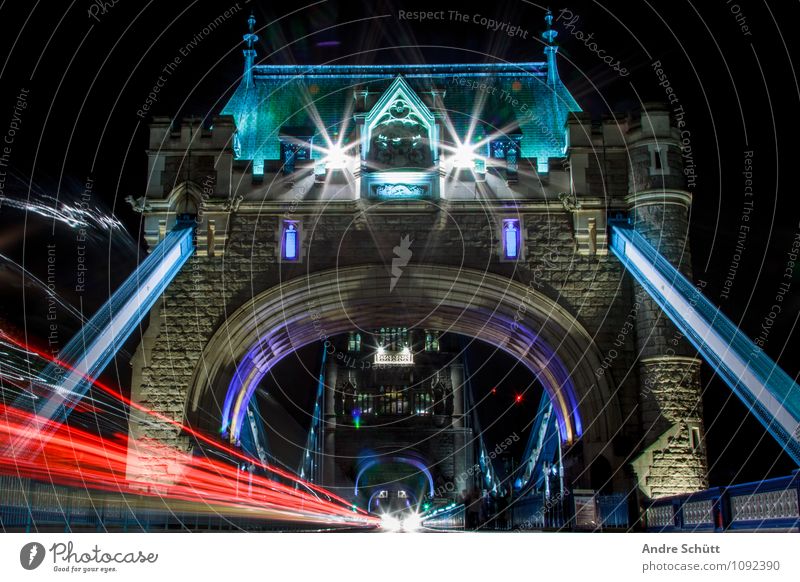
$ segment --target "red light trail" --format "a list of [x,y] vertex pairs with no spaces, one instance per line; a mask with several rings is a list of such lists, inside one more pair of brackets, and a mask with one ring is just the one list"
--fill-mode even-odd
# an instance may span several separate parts
[[[172,500],[211,503],[232,511],[247,510],[249,516],[365,526],[377,525],[380,521],[359,508],[355,513],[349,502],[318,486],[303,480],[288,471],[266,464],[166,416],[134,402],[96,379],[89,378],[94,386],[131,407],[187,433],[239,459],[289,481],[301,489],[264,476],[252,474],[218,461],[189,454],[155,442],[129,439],[125,434],[102,439],[97,435],[0,404],[0,472],[64,485],[149,496]],[[174,481],[138,480],[128,478],[129,449],[156,459],[167,458],[177,468]],[[24,350],[67,369],[68,365],[43,351],[24,344],[0,331],[0,336]]]
[[[375,517],[356,515],[351,509],[314,496],[304,491],[259,475],[252,475],[220,462],[172,450],[169,459],[180,467],[178,479],[174,482],[159,483],[151,480],[132,480],[127,477],[129,440],[121,435],[98,442],[97,435],[61,424],[43,446],[36,444],[34,453],[20,458],[13,455],[0,455],[0,472],[26,478],[49,481],[58,484],[121,493],[158,497],[164,500],[191,501],[234,509],[249,509],[250,515],[281,519],[295,518],[301,520],[366,526],[378,523]],[[34,421],[32,414],[0,404],[0,440],[9,439]],[[165,447],[136,441],[138,452],[163,456]]]

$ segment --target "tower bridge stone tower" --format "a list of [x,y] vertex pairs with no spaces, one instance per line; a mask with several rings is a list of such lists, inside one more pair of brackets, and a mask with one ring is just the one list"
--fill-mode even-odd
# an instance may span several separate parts
[[[552,399],[571,485],[620,490],[637,486],[648,497],[702,489],[706,484],[698,361],[671,325],[607,250],[607,218],[623,213],[671,261],[689,274],[688,218],[691,196],[684,186],[678,135],[667,110],[656,105],[596,125],[579,108],[555,70],[555,47],[550,44],[546,62],[460,65],[290,66],[256,65],[247,48],[244,80],[219,115],[206,126],[195,120],[153,119],[150,128],[148,184],[144,196],[132,201],[143,214],[144,237],[152,248],[182,213],[197,215],[197,251],[154,308],[133,362],[132,399],[237,444],[251,396],[273,364],[302,346],[352,331],[393,327],[454,332],[488,341],[519,359],[537,375]],[[131,436],[192,448],[187,436],[151,426],[132,416]],[[168,459],[143,458],[131,450],[130,471],[170,472]]]

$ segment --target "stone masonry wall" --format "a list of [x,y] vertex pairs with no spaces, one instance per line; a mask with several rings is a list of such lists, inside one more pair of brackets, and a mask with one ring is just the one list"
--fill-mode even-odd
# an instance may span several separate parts
[[[706,475],[707,469],[705,448],[702,439],[702,405],[697,396],[697,388],[700,384],[700,364],[698,360],[690,362],[656,359],[643,362],[645,369],[644,377],[652,382],[650,390],[645,390],[643,407],[648,414],[654,411],[645,404],[651,399],[658,402],[662,422],[676,428],[653,452],[650,469],[645,481],[650,490],[651,496],[656,497],[696,491],[708,486]],[[701,432],[701,440],[694,443],[691,433],[692,427]],[[645,427],[651,421],[660,426],[658,419],[645,418]]]
[[[139,350],[133,390],[134,399],[182,422],[187,390],[204,346],[226,318],[249,299],[286,280],[328,268],[369,263],[391,264],[392,250],[401,236],[410,235],[414,253],[408,268],[416,263],[441,264],[487,270],[516,279],[562,304],[594,335],[603,356],[607,358],[609,369],[603,371],[623,380],[619,394],[624,419],[636,405],[636,377],[629,373],[633,360],[633,336],[621,333],[630,310],[630,295],[624,283],[623,272],[617,260],[609,255],[587,256],[575,254],[569,213],[524,214],[526,260],[511,264],[498,261],[499,232],[495,217],[473,212],[459,212],[456,206],[448,207],[449,213],[368,214],[361,220],[358,213],[292,216],[302,220],[305,259],[301,264],[279,266],[277,236],[281,215],[234,214],[226,250],[221,257],[193,256],[164,294],[151,314],[150,329]],[[133,426],[131,434],[185,447],[188,443],[173,430],[147,426]],[[639,426],[628,425],[619,432],[633,439]]]

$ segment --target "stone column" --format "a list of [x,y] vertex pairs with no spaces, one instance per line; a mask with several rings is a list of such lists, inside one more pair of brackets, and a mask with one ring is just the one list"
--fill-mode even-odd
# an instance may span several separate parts
[[474,475],[476,474],[472,443],[473,439],[473,434],[471,430],[466,428],[462,428],[453,431],[453,490],[445,492],[451,499],[456,500],[463,489],[471,490],[474,483]]
[[323,419],[323,469],[320,482],[327,487],[335,487],[335,433],[336,425],[335,402],[335,393],[338,371],[334,358],[328,358],[326,362],[325,379],[325,387]]
[[464,387],[464,370],[463,365],[459,362],[450,365],[451,384],[453,392],[453,416],[452,427],[461,428],[465,426],[464,419],[464,397],[463,393]]
[[[707,487],[707,463],[703,439],[700,364],[692,347],[642,287],[634,282],[634,297],[636,312],[636,345],[638,355],[640,421],[642,426],[643,448],[633,464],[640,488],[647,497],[658,497],[699,490]],[[688,235],[688,213],[691,203],[691,194],[685,190],[683,168],[678,131],[671,126],[669,111],[649,105],[642,115],[640,132],[630,148],[631,159],[628,200],[633,225],[661,254],[691,280],[691,262]]]

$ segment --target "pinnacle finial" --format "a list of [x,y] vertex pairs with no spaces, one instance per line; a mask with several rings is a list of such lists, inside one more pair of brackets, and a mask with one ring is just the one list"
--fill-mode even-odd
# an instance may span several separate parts
[[248,22],[248,33],[243,36],[244,39],[247,43],[248,49],[252,50],[254,43],[258,40],[258,36],[254,32],[254,27],[256,20],[252,10],[247,22]]
[[542,34],[542,38],[551,46],[558,33],[556,30],[552,29],[553,16],[550,8],[548,8],[544,18],[547,28]]

